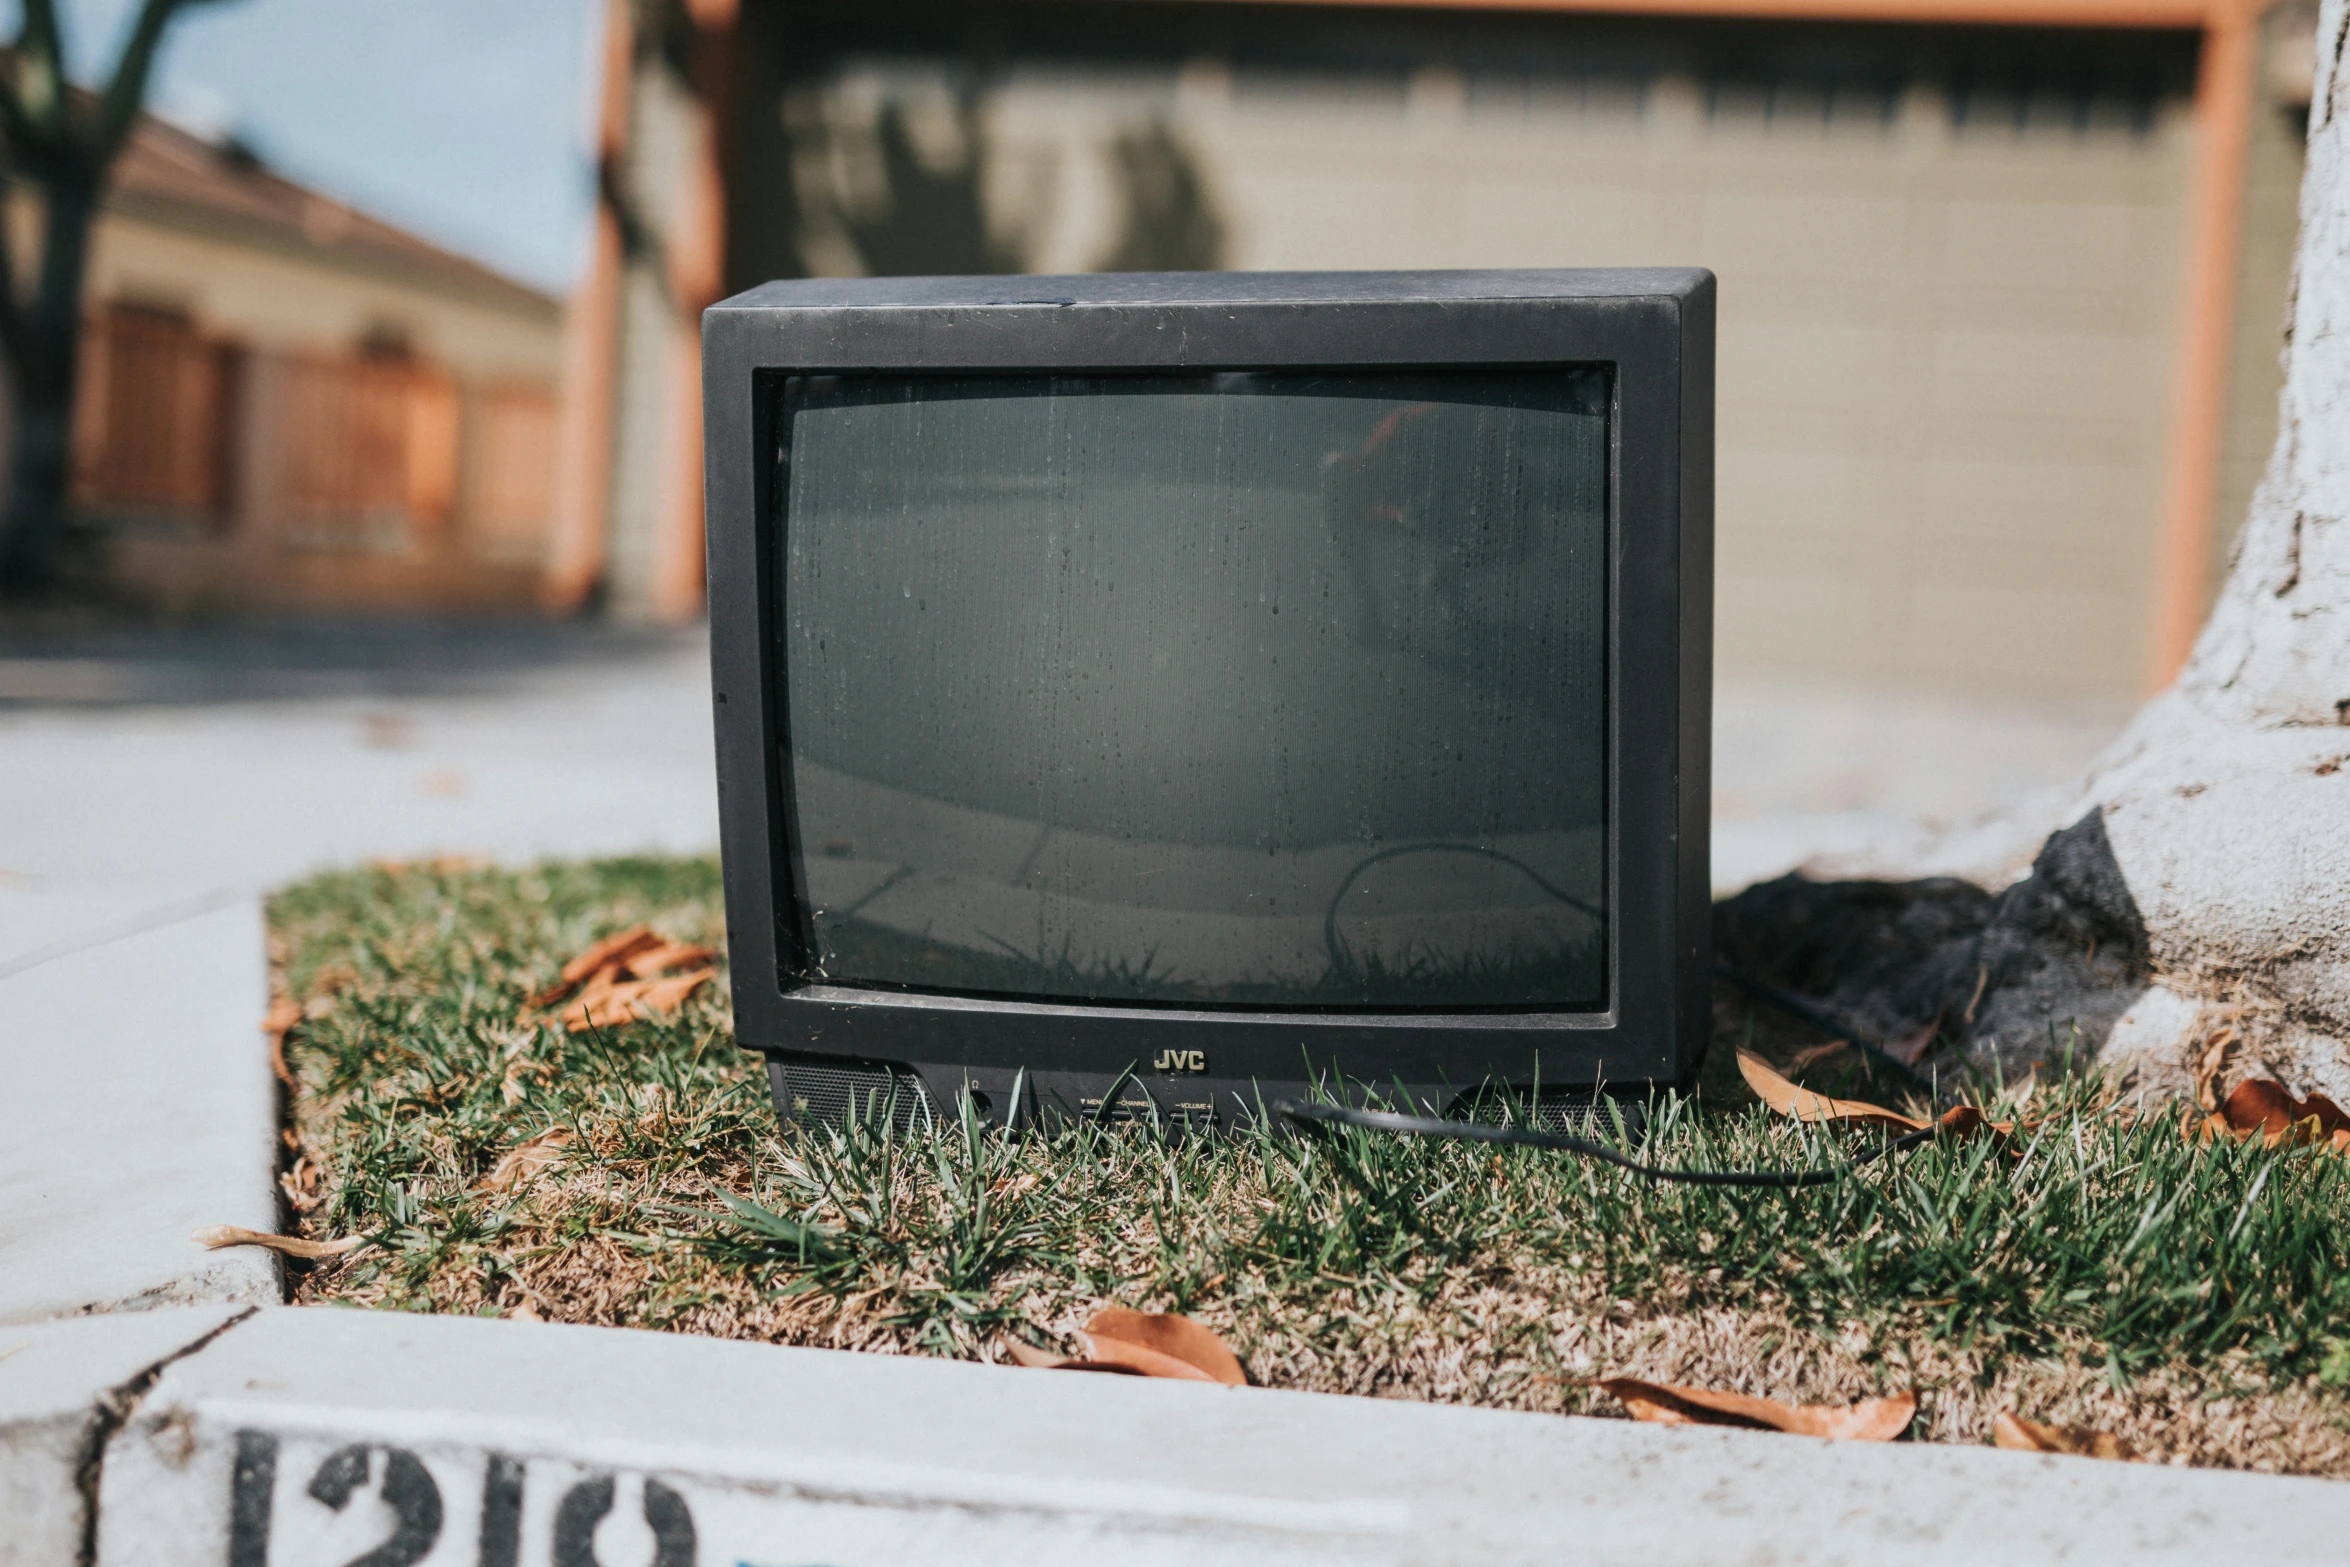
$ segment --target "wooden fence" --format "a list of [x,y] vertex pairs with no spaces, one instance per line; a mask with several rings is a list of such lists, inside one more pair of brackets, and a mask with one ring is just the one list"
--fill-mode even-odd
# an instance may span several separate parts
[[77,499],[99,514],[160,520],[223,539],[239,535],[301,550],[345,550],[423,558],[458,554],[513,563],[535,560],[545,549],[553,502],[556,408],[551,388],[526,382],[462,383],[439,367],[405,355],[259,354],[205,335],[183,316],[116,304],[96,312],[86,336],[77,446]]

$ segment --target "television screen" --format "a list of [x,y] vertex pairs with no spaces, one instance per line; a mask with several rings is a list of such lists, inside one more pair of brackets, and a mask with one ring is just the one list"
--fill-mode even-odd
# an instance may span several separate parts
[[1068,1116],[1224,1126],[1255,1120],[1275,1100],[1323,1091],[1444,1112],[1491,1098],[1566,1117],[1598,1090],[1689,1080],[1711,1019],[1708,873],[1714,279],[1695,269],[805,279],[764,284],[703,314],[703,400],[713,691],[735,1032],[763,1055],[783,1119],[822,1123],[888,1106],[902,1123],[969,1112],[1006,1125]]
[[782,675],[774,691],[798,952],[786,960],[803,983],[1120,1006],[1422,1012],[1595,1011],[1608,998],[1609,371],[1556,366],[1458,371],[791,375],[783,385],[771,545]]

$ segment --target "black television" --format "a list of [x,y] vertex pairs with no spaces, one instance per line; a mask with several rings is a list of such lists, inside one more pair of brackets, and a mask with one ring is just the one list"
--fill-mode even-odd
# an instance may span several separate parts
[[708,570],[725,890],[737,1038],[764,1057],[784,1120],[975,1113],[1000,1124],[1063,1116],[1226,1126],[1315,1091],[1442,1116],[1499,1091],[1545,1122],[1599,1090],[1686,1082],[1700,1060],[1709,1014],[1708,866],[1714,281],[1700,269],[890,278],[769,283],[703,315]]

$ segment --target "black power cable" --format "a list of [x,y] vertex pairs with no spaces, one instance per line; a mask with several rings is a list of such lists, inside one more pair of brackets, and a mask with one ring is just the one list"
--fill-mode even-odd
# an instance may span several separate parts
[[1279,1099],[1269,1108],[1292,1122],[1317,1128],[1335,1125],[1399,1134],[1551,1149],[1593,1158],[1653,1180],[1687,1184],[1784,1190],[1822,1185],[1887,1155],[1931,1139],[1938,1128],[1932,1126],[1894,1138],[1840,1166],[1790,1172],[1665,1169],[1642,1164],[1594,1141],[1534,1129],[1365,1110],[1325,1103]]
[[1890,1077],[1907,1090],[1933,1097],[1937,1086],[1908,1063],[1887,1052],[1885,1040],[1825,1002],[1781,988],[1743,972],[1717,957],[1714,964],[1715,976],[1742,989],[1755,1000],[1821,1032],[1844,1041],[1849,1047],[1869,1060],[1874,1070]]

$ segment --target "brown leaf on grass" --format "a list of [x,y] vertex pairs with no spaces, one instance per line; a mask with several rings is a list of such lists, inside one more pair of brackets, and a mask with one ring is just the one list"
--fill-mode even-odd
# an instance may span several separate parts
[[664,945],[663,939],[648,926],[642,924],[598,940],[565,964],[556,983],[530,995],[526,1004],[535,1007],[546,1006],[566,996],[601,970],[617,965],[636,953]]
[[710,977],[716,954],[712,948],[665,940],[648,926],[640,925],[596,942],[565,965],[558,982],[525,998],[527,1007],[545,1006],[571,996],[558,1018],[570,1031],[623,1024],[672,1010]]
[[1901,1132],[1933,1130],[1937,1139],[1966,1137],[1984,1129],[2003,1137],[2013,1129],[2013,1122],[1990,1122],[1976,1106],[1956,1105],[1930,1122],[1866,1102],[1834,1099],[1797,1086],[1749,1051],[1738,1051],[1740,1071],[1750,1087],[1772,1109],[1806,1123],[1836,1122],[1879,1126]]
[[657,946],[633,954],[622,960],[627,976],[637,979],[654,979],[673,972],[706,969],[715,962],[715,949],[686,943],[665,942]]
[[273,1073],[289,1090],[296,1086],[286,1062],[283,1049],[286,1036],[303,1018],[303,1007],[284,991],[277,991],[261,1023],[261,1030],[267,1039]]
[[1740,1072],[1751,1089],[1773,1110],[1804,1122],[1855,1121],[1907,1131],[1923,1130],[1929,1123],[1867,1102],[1834,1099],[1797,1086],[1752,1052],[1741,1049],[1737,1053]]
[[220,1225],[200,1228],[192,1232],[193,1239],[210,1249],[244,1245],[261,1246],[295,1258],[314,1260],[344,1255],[366,1244],[364,1236],[346,1236],[325,1242],[255,1231],[235,1226]]
[[2259,1135],[2264,1147],[2326,1145],[2339,1154],[2350,1150],[2350,1116],[2325,1095],[2313,1093],[2305,1099],[2296,1098],[2281,1084],[2269,1079],[2247,1079],[2230,1092],[2214,1114],[2184,1128],[2191,1140],[2207,1142],[2219,1139],[2242,1141]]
[[1792,1069],[1801,1070],[1823,1061],[1843,1055],[1850,1051],[1849,1042],[1839,1039],[1800,1048],[1795,1051],[1791,1059]]
[[657,979],[618,982],[602,981],[590,984],[575,1001],[563,1009],[559,1017],[571,1033],[598,1027],[611,1027],[673,1011],[695,990],[714,978],[712,971],[706,969]]
[[556,1126],[517,1146],[504,1155],[474,1190],[481,1193],[507,1195],[526,1185],[550,1167],[560,1162],[563,1150],[575,1140],[569,1127]]
[[1179,1314],[1149,1314],[1113,1307],[1098,1308],[1081,1335],[1089,1348],[1086,1357],[1059,1356],[1008,1337],[1006,1351],[1016,1363],[1034,1368],[1097,1371],[1244,1386],[1248,1378],[1240,1361],[1215,1333]]
[[2246,1131],[2257,1130],[2276,1138],[2315,1122],[2313,1141],[2328,1138],[2335,1132],[2350,1129],[2350,1116],[2323,1094],[2313,1093],[2305,1099],[2296,1098],[2282,1084],[2266,1079],[2250,1079],[2238,1085],[2223,1102],[2220,1111],[2231,1127]]
[[1007,1355],[1017,1364],[1026,1368],[1069,1370],[1139,1376],[1145,1374],[1136,1367],[1056,1354],[1033,1346],[1015,1337],[1007,1337],[1004,1342]]
[[2119,1438],[2110,1433],[2086,1427],[2051,1425],[2027,1419],[2008,1410],[1995,1414],[1992,1431],[1994,1446],[2005,1449],[2043,1453],[2063,1454],[2121,1461],[2135,1460],[2137,1454]]
[[[1135,1366],[1146,1374],[1193,1377],[1232,1386],[1246,1385],[1247,1375],[1240,1361],[1215,1333],[1180,1314],[1147,1314],[1108,1306],[1095,1312],[1085,1331],[1094,1359]],[[1182,1370],[1157,1368],[1153,1362],[1168,1361]]]
[[561,971],[563,981],[576,984],[604,967],[622,962],[634,954],[663,945],[663,940],[650,926],[641,924],[598,940],[566,963]]
[[1666,1424],[1694,1424],[1770,1430],[1836,1440],[1891,1441],[1906,1429],[1916,1413],[1914,1393],[1862,1401],[1850,1406],[1794,1405],[1767,1398],[1621,1377],[1591,1382],[1622,1402],[1635,1420]]

